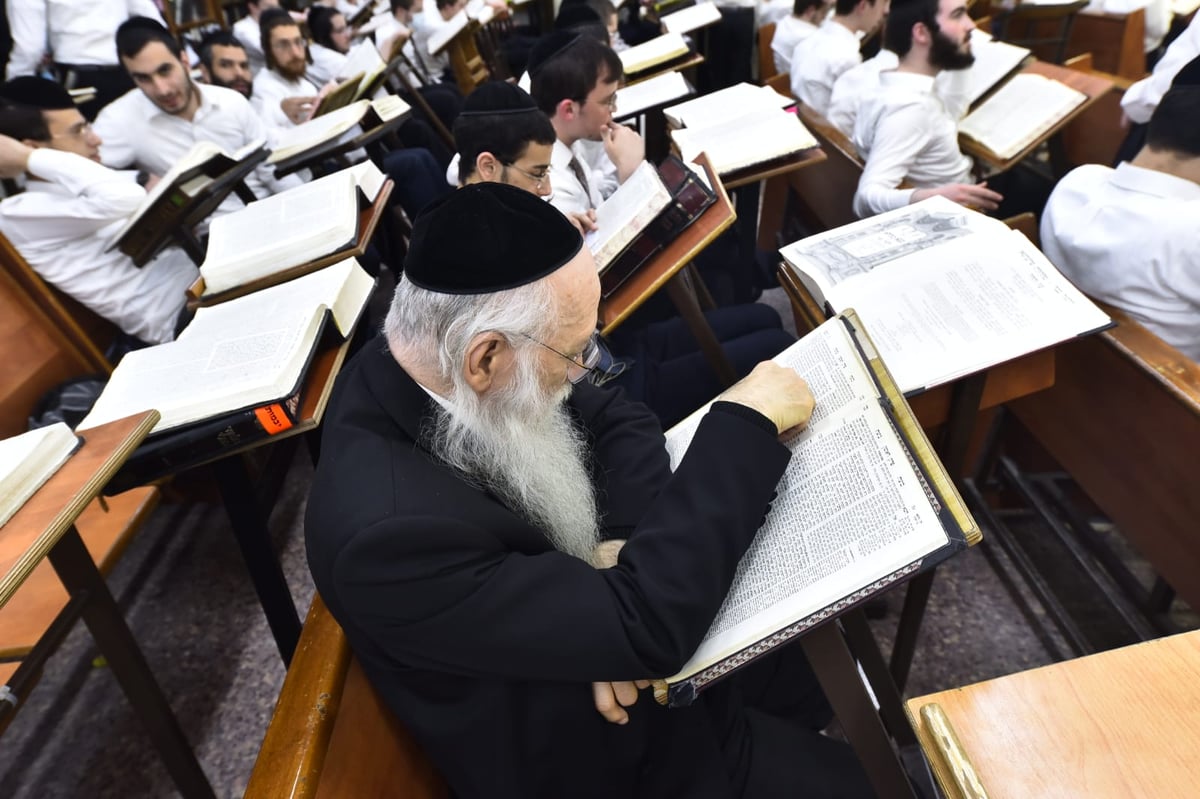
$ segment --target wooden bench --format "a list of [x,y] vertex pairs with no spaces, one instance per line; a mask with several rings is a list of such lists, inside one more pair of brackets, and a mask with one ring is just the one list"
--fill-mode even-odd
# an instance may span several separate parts
[[1145,44],[1145,8],[1139,8],[1126,13],[1104,13],[1087,10],[1079,12],[1076,16],[1067,45],[1066,54],[1068,58],[1086,53],[1092,54],[1095,69],[1132,81],[1139,80],[1146,75]]
[[850,140],[821,115],[802,104],[798,106],[800,119],[814,136],[827,157],[824,161],[789,175],[789,185],[798,201],[797,210],[804,223],[815,233],[848,224],[857,220],[853,210],[853,200],[863,169],[863,163]]
[[758,76],[759,82],[765,84],[779,74],[775,66],[774,55],[772,48],[772,43],[777,24],[769,23],[759,28],[757,32],[757,46]]
[[[14,262],[12,247],[0,236],[0,337],[9,342],[0,370],[0,436],[10,436],[24,431],[35,402],[49,389],[68,378],[112,371],[93,341],[50,290],[29,269],[22,259]],[[40,662],[52,652],[77,616],[77,608],[60,618],[67,606],[67,594],[49,563],[43,562],[0,612],[0,659],[14,673],[18,661],[29,659],[36,645],[37,653],[10,687],[20,698],[31,689],[40,671]],[[159,489],[147,486],[110,499],[105,506],[94,501],[77,521],[78,530],[102,573],[109,572],[134,534],[159,501]],[[10,705],[0,705],[0,726],[12,714]]]
[[351,652],[342,630],[317,594],[314,598],[245,794],[245,799],[377,798],[444,799],[449,791],[412,737],[402,727],[378,697]]

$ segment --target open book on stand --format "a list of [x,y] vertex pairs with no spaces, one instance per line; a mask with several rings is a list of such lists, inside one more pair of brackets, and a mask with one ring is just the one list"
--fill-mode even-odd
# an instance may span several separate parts
[[667,33],[622,51],[618,55],[622,63],[627,80],[631,81],[652,71],[661,71],[676,63],[686,60],[691,54],[691,50],[681,34],[677,33]]
[[717,197],[703,180],[675,156],[669,156],[657,168],[645,161],[596,211],[597,229],[587,234],[585,241],[595,258],[600,277],[603,297],[607,298],[659,250],[668,244],[694,221]]
[[664,30],[668,33],[683,34],[721,22],[721,13],[714,2],[703,2],[689,7],[660,16],[660,22]]
[[216,218],[211,226],[207,255],[200,267],[200,278],[188,292],[193,295],[192,307],[215,304],[293,278],[362,252],[370,222],[376,222],[392,185],[371,161],[364,162],[262,200],[242,210]]
[[168,242],[172,235],[179,236],[189,254],[198,261],[201,253],[191,228],[212,213],[255,167],[268,156],[264,143],[254,143],[231,154],[211,142],[202,141],[196,143],[158,182],[135,212],[113,238],[114,245],[140,266],[152,259]]
[[1111,320],[1067,280],[1028,239],[1001,222],[940,197],[936,197],[803,239],[780,249],[786,263],[820,306],[837,311],[853,307],[872,337],[901,390],[907,394],[945,383],[1054,344],[1112,326]]
[[20,434],[0,441],[0,526],[4,525],[59,469],[82,443],[66,424],[60,422]]
[[[773,360],[802,374],[817,400],[809,425],[783,439],[793,454],[765,521],[738,566],[730,591],[699,648],[679,673],[667,679],[669,704],[689,705],[703,688],[750,662],[980,540],[980,532],[853,311],[848,311],[817,328]],[[673,466],[679,464],[706,408],[667,431],[666,444]]]
[[358,136],[410,113],[411,107],[401,97],[391,95],[371,100],[360,100],[331,113],[310,120],[292,128],[282,131],[277,137],[274,148],[267,160],[268,164],[284,171],[296,159],[314,159],[352,141]]
[[298,423],[305,378],[316,353],[351,336],[373,289],[374,281],[352,258],[308,275],[216,306],[200,309],[176,341],[135,351],[121,360],[93,409],[79,426],[86,429],[153,407],[162,417],[144,443],[137,449],[105,491],[115,493],[211,459],[250,442],[284,432]]
[[1056,80],[1032,73],[1022,73],[1014,76],[959,122],[959,135],[974,140],[1001,159],[1011,159],[1038,141],[1043,135],[1088,99],[1086,95]]

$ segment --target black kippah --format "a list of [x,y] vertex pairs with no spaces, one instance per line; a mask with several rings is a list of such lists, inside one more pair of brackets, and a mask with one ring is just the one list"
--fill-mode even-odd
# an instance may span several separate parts
[[8,102],[44,110],[58,110],[75,108],[75,105],[68,91],[58,83],[45,78],[34,76],[21,76],[8,81],[0,87],[0,98]]
[[581,36],[578,32],[566,30],[558,30],[542,37],[534,45],[530,51],[527,63],[527,70],[531,76],[536,74],[546,63],[563,53],[580,40]]
[[490,293],[527,285],[556,271],[577,255],[584,244],[581,235],[559,211],[533,193],[500,183],[485,182],[465,186],[427,207],[414,221],[410,247],[404,263],[405,277],[416,286],[435,292],[460,295]]
[[1185,65],[1176,75],[1173,79],[1171,85],[1171,89],[1182,87],[1194,87],[1200,85],[1200,57],[1197,57]]
[[465,99],[459,117],[504,115],[540,112],[532,97],[524,90],[515,85],[502,81],[490,81],[479,86]]
[[603,25],[604,23],[599,14],[590,6],[585,3],[575,3],[562,5],[553,25],[554,30],[571,30],[579,26],[588,25]]

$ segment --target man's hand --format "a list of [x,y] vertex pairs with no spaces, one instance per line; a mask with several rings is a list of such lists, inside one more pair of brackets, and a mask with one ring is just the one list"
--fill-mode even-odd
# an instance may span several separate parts
[[572,212],[567,214],[568,219],[583,236],[589,232],[597,229],[597,225],[595,219],[596,215],[594,210],[590,209],[585,212]]
[[143,187],[148,193],[152,191],[161,180],[162,176],[153,173],[149,174]]
[[314,96],[305,96],[303,97],[291,97],[281,100],[280,106],[287,118],[294,124],[301,124],[309,119],[315,107],[318,98]]
[[34,149],[11,137],[0,135],[0,177],[7,178],[16,178],[27,171],[29,158]]
[[595,568],[600,569],[610,568],[616,565],[620,551],[625,543],[625,539],[610,539],[602,542],[595,547],[592,557],[592,564]]
[[910,202],[915,203],[933,196],[942,196],[964,206],[983,211],[995,211],[1003,199],[1002,195],[988,188],[986,181],[976,184],[950,184],[933,188],[915,190],[911,196]]
[[1122,130],[1127,131],[1131,128],[1132,121],[1129,117],[1126,112],[1122,111],[1119,120],[1119,128]]
[[760,363],[750,374],[722,394],[718,399],[743,405],[757,411],[775,423],[779,433],[807,424],[815,405],[815,400],[806,382],[791,369],[768,361]]
[[628,681],[614,682],[597,682],[592,684],[593,688],[594,702],[597,711],[608,721],[615,724],[622,725],[628,723],[628,714],[625,708],[633,705],[638,700],[638,692],[650,685],[650,680],[638,680],[632,682]]
[[607,155],[617,167],[618,179],[621,184],[631,175],[645,159],[645,149],[644,142],[640,136],[631,129],[623,125],[609,122],[602,134],[602,140]]

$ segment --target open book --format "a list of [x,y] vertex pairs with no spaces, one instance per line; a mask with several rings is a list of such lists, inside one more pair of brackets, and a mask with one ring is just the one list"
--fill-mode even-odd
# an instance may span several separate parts
[[1013,77],[977,108],[959,122],[959,135],[971,138],[1002,159],[1012,158],[1031,145],[1073,110],[1087,100],[1086,95],[1059,82],[1037,74],[1023,73]]
[[973,106],[989,91],[1019,67],[1032,54],[1029,49],[998,40],[977,29],[971,33],[971,46],[975,61],[966,72],[968,106]]
[[614,118],[619,120],[628,118],[655,107],[665,105],[691,95],[694,91],[682,74],[674,71],[669,71],[635,84],[624,86],[617,91]]
[[769,86],[759,86],[743,82],[663,109],[668,123],[677,128],[688,127],[700,127],[720,123],[735,117],[766,111],[782,109],[795,104],[795,100],[776,91]]
[[724,177],[743,169],[788,157],[818,146],[817,141],[795,114],[778,108],[770,108],[737,115],[728,111],[716,121],[670,131],[684,161],[693,161],[702,152],[708,156],[715,172]]
[[359,234],[360,206],[375,200],[386,179],[371,161],[359,164],[264,199],[234,213],[221,216],[213,221],[205,260],[200,269],[205,295],[216,294],[310,263],[351,247],[357,242]]
[[664,30],[668,33],[684,34],[721,21],[721,13],[714,2],[704,2],[693,6],[661,16],[660,21]]
[[324,146],[335,147],[350,141],[361,133],[409,113],[412,108],[402,99],[394,94],[372,100],[360,100],[328,114],[314,118],[297,126],[282,130],[276,138],[275,146],[267,160],[267,164],[276,164]]
[[139,207],[113,237],[113,244],[140,266],[150,260],[165,243],[168,237],[165,232],[182,225],[192,226],[202,220],[196,216],[212,212],[250,171],[268,156],[264,142],[255,142],[231,154],[209,141],[197,141],[185,155],[164,174]]
[[81,443],[65,423],[57,423],[2,440],[0,444],[0,526],[4,525],[44,483],[52,477]]
[[667,33],[618,53],[627,76],[648,71],[653,68],[688,56],[690,49],[680,33]]
[[797,241],[781,249],[782,257],[819,304],[837,311],[853,307],[872,336],[902,392],[909,393],[951,381],[1020,356],[1111,325],[1109,318],[1081,293],[1024,236],[1000,222],[940,197],[936,197]]
[[643,161],[630,177],[596,209],[596,229],[586,234],[585,241],[595,259],[598,270],[602,274],[642,230],[646,228],[671,201],[671,197],[654,166],[649,161]]
[[[220,415],[262,408],[269,414],[287,412],[287,401],[294,398],[329,317],[342,338],[350,334],[373,289],[373,281],[352,258],[292,281],[209,308],[202,308],[175,341],[131,352],[121,360],[88,416],[80,424],[80,429],[93,427],[149,409],[157,409],[162,416],[150,436]],[[264,419],[263,428],[287,424],[282,419]]]
[[[739,564],[730,591],[699,648],[679,673],[667,679],[671,705],[688,705],[702,688],[806,631],[979,540],[980,533],[852,310],[816,329],[774,359],[805,377],[817,402],[808,426],[783,440],[793,453],[765,522]],[[665,435],[672,466],[679,464],[706,408],[680,422]]]

